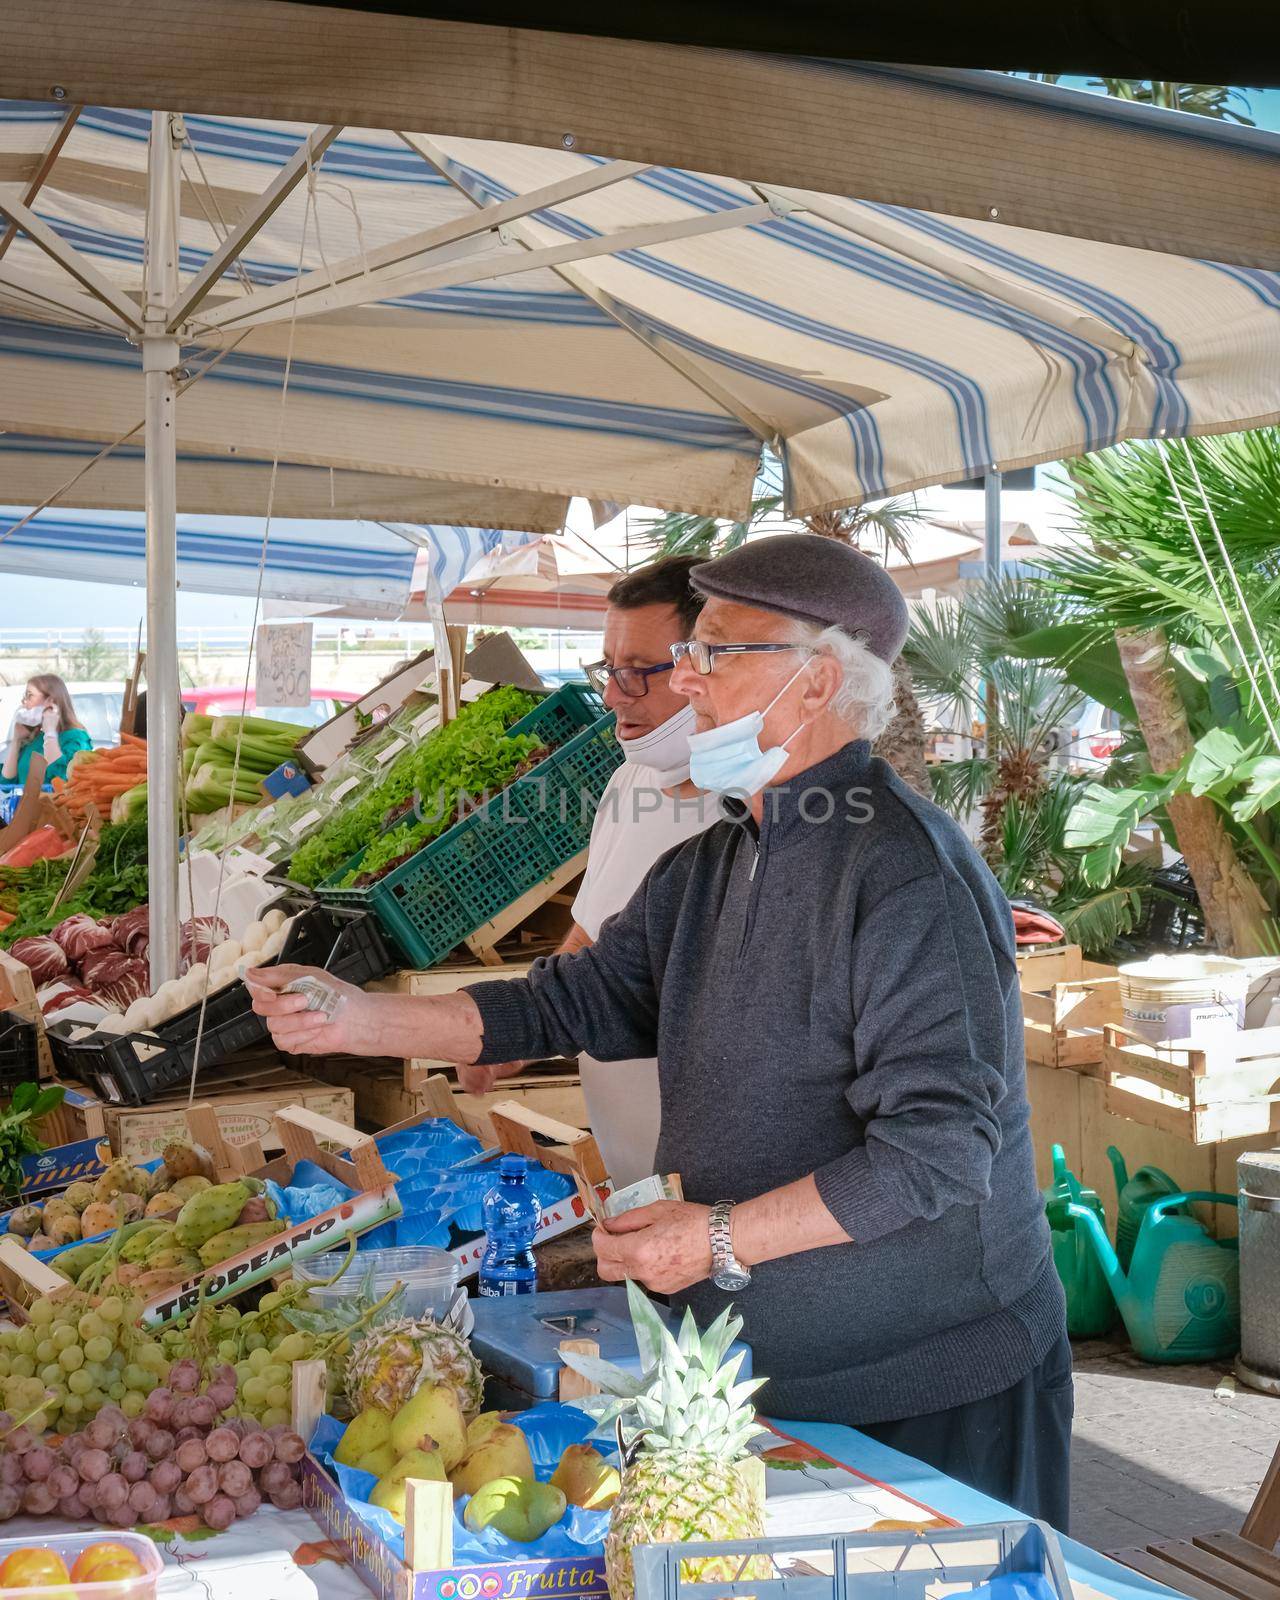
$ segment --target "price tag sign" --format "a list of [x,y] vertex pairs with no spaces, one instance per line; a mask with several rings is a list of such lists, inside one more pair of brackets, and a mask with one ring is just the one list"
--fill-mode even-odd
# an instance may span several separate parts
[[263,624],[257,628],[256,659],[256,707],[260,709],[305,707],[310,704],[311,686],[312,624],[308,622]]

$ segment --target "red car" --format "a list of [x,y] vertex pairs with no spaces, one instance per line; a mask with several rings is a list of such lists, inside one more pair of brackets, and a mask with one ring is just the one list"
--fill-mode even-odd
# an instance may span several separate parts
[[[235,715],[245,711],[252,713],[256,710],[256,693],[251,687],[247,693],[233,686],[213,686],[182,690],[183,710],[211,716]],[[317,727],[335,715],[346,705],[356,702],[361,696],[355,692],[318,688],[312,690],[310,706],[294,708],[267,707],[261,714],[276,721],[295,723],[303,727]]]

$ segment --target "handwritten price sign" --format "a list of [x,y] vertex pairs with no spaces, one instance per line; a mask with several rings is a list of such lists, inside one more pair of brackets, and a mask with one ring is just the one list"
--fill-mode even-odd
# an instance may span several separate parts
[[312,624],[308,622],[262,624],[257,630],[256,667],[256,708],[292,708],[309,706],[311,695]]

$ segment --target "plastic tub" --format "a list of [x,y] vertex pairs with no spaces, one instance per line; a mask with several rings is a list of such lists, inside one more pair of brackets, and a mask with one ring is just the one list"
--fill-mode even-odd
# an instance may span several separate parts
[[71,1595],[76,1600],[155,1600],[158,1580],[165,1566],[152,1539],[131,1532],[103,1529],[93,1531],[58,1533],[43,1527],[37,1537],[0,1539],[0,1564],[18,1549],[29,1548],[48,1550],[60,1555],[69,1573],[80,1553],[92,1545],[103,1544],[121,1545],[137,1556],[143,1574],[134,1578],[32,1587],[13,1587],[0,1584],[0,1600],[64,1600]]
[[1189,1037],[1194,1022],[1219,1021],[1228,1028],[1242,1028],[1250,977],[1249,968],[1227,957],[1180,954],[1153,957],[1145,961],[1122,965],[1119,969],[1119,989],[1126,1026],[1152,1043]]
[[347,1255],[346,1250],[327,1253],[293,1265],[294,1278],[313,1283],[312,1297],[324,1308],[359,1294],[368,1280],[376,1298],[386,1294],[398,1280],[405,1285],[405,1315],[443,1320],[452,1301],[460,1277],[460,1264],[448,1251],[430,1246],[406,1246],[361,1251],[338,1281],[327,1288],[318,1285],[338,1271]]

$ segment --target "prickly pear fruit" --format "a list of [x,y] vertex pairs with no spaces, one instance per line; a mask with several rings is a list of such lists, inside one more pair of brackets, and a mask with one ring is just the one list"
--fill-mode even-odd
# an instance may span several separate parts
[[184,1276],[193,1274],[201,1270],[202,1264],[199,1256],[176,1245],[171,1244],[147,1255],[146,1260],[147,1269],[179,1273]]
[[237,1219],[237,1226],[247,1225],[272,1220],[274,1209],[269,1198],[265,1195],[255,1195],[246,1202]]
[[142,1219],[144,1212],[145,1203],[139,1195],[133,1193],[125,1192],[116,1197],[121,1210],[122,1219],[126,1223]]
[[188,1275],[180,1270],[165,1270],[152,1268],[133,1279],[130,1286],[139,1294],[145,1297],[173,1287],[183,1282]]
[[142,1177],[138,1192],[144,1200],[148,1200],[152,1197],[168,1189],[168,1179],[164,1168],[161,1166],[154,1169],[139,1169]]
[[64,1197],[56,1196],[46,1202],[44,1208],[44,1218],[46,1225],[60,1215],[79,1215]]
[[113,1230],[123,1219],[123,1208],[117,1198],[110,1200],[96,1200],[86,1208],[80,1219],[83,1236],[87,1238]]
[[244,1205],[253,1192],[242,1179],[204,1189],[185,1202],[175,1225],[175,1238],[177,1243],[192,1249],[197,1249],[216,1235],[232,1228]]
[[204,1266],[212,1266],[229,1259],[273,1236],[286,1230],[282,1220],[270,1219],[228,1229],[210,1238],[200,1247],[199,1254]]
[[216,1174],[213,1158],[207,1149],[191,1141],[178,1139],[167,1143],[163,1152],[163,1162],[170,1188],[175,1181],[194,1176],[203,1176],[212,1184]]
[[81,1238],[81,1220],[73,1213],[68,1214],[60,1213],[50,1221],[46,1221],[46,1228],[49,1236],[55,1246],[73,1243]]
[[168,1194],[177,1198],[180,1206],[196,1194],[214,1187],[211,1180],[199,1174],[195,1174],[176,1180],[169,1186]]
[[32,1251],[43,1251],[53,1248],[53,1240],[43,1232],[37,1232],[27,1243],[28,1249]]
[[93,1185],[85,1181],[79,1181],[70,1185],[65,1192],[63,1198],[73,1207],[77,1214],[82,1213],[86,1206],[93,1202],[94,1198]]
[[55,1259],[54,1265],[56,1270],[74,1281],[89,1267],[95,1264],[105,1252],[108,1247],[108,1241],[99,1241],[91,1243],[84,1243],[64,1252]]
[[94,1184],[94,1198],[99,1201],[109,1200],[122,1193],[139,1194],[146,1176],[130,1162],[122,1158],[117,1158],[111,1162]]
[[148,1199],[144,1214],[149,1217],[160,1218],[170,1221],[175,1221],[181,1209],[184,1200],[168,1191],[155,1194]]
[[164,1248],[164,1235],[172,1236],[172,1228],[164,1222],[158,1222],[152,1226],[140,1228],[123,1246],[120,1253],[122,1259],[129,1262],[150,1262],[151,1250]]
[[28,1240],[40,1231],[43,1219],[41,1209],[33,1205],[26,1205],[18,1208],[11,1214],[8,1227],[10,1233]]

